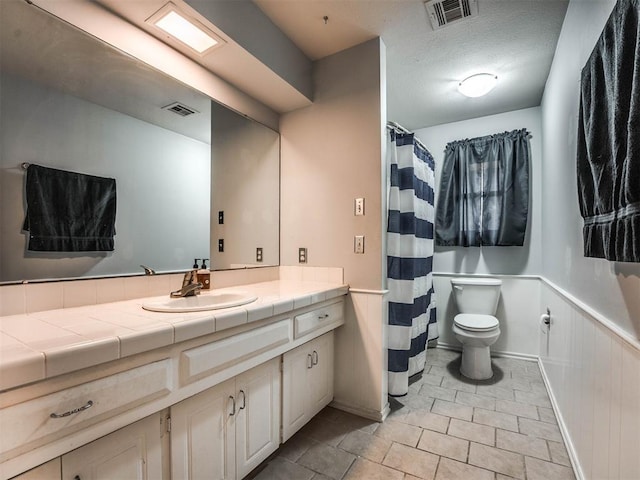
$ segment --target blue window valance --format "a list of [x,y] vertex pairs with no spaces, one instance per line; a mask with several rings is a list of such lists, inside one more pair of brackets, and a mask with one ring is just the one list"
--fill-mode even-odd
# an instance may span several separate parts
[[451,142],[446,146],[437,201],[436,218],[436,244],[443,246],[520,246],[524,244],[529,206],[529,160],[530,156],[529,133],[525,128],[488,136]]

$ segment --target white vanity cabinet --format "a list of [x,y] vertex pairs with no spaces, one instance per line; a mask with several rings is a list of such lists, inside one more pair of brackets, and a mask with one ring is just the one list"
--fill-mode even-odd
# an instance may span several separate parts
[[279,444],[280,404],[280,358],[278,357],[183,401],[171,407],[171,467],[173,479],[208,479],[213,480],[242,478],[278,448]]
[[163,458],[162,431],[163,426],[162,413],[158,413],[125,427],[66,454],[61,457],[62,469],[62,480],[112,480],[116,479],[139,480],[161,480],[167,476],[163,474]]
[[[21,474],[16,480],[67,480],[138,479],[161,480],[214,479],[239,480],[245,477],[333,399],[333,330],[344,323],[344,301],[341,297],[315,302],[307,303],[263,319],[201,335],[125,358],[0,392],[0,480],[5,480]],[[207,319],[194,324],[210,332],[211,321]]]
[[283,359],[283,395],[282,442],[286,441],[323,408],[330,403],[333,398],[334,357],[333,332],[329,332],[284,354]]

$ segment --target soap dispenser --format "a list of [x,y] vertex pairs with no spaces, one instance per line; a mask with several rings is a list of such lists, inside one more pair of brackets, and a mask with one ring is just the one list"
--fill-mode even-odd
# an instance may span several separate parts
[[[197,275],[198,282],[202,284],[204,289],[210,289],[210,271],[208,268],[206,262],[210,259],[202,259],[202,263],[199,268]],[[197,262],[195,265],[197,269]]]

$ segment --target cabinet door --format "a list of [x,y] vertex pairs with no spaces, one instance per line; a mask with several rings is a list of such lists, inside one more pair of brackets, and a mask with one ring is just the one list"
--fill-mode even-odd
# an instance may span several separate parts
[[62,456],[62,480],[111,480],[116,479],[139,480],[155,480],[163,478],[163,458],[161,436],[161,414],[155,414],[90,443]]
[[334,358],[333,337],[333,331],[283,354],[283,405],[282,414],[283,436],[282,441],[286,441],[294,434],[333,399]]
[[233,403],[235,381],[232,379],[187,399],[171,407],[171,470],[173,479],[187,480],[235,480],[235,419]]
[[333,332],[330,332],[308,343],[313,367],[308,370],[308,377],[309,413],[312,418],[333,400],[334,361]]
[[279,445],[280,409],[280,358],[278,357],[246,372],[236,377],[236,400],[237,404],[236,429],[236,450],[237,478],[242,478],[268,457],[272,453],[276,451]]
[[306,344],[293,349],[283,355],[282,396],[282,425],[283,429],[282,436],[282,441],[285,442],[295,433],[311,419],[308,405],[307,378],[308,372],[312,367],[311,354]]

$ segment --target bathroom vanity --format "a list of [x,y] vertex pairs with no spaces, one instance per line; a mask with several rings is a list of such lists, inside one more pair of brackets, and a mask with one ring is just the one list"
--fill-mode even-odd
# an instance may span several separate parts
[[[81,344],[58,345],[32,358],[12,354],[14,345],[3,343],[0,402],[0,468],[2,478],[39,479],[108,479],[119,478],[176,479],[199,478],[242,479],[333,399],[333,330],[344,323],[344,299],[349,287],[330,283],[274,281],[219,290],[242,290],[258,297],[255,302],[239,307],[189,313],[160,313],[143,310],[141,304],[158,299],[143,299],[0,318],[0,330],[5,338],[29,334],[29,321],[36,327],[46,319],[86,317],[88,324],[98,318],[103,322],[139,322],[135,343],[114,331]],[[39,370],[28,363],[42,359],[44,378],[32,380],[28,374]],[[109,347],[115,340],[118,358],[108,358]]]

